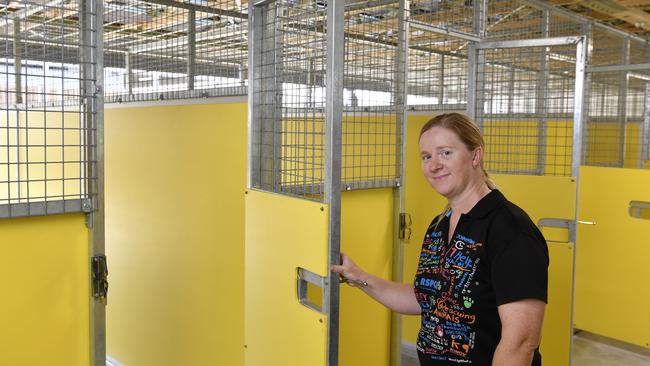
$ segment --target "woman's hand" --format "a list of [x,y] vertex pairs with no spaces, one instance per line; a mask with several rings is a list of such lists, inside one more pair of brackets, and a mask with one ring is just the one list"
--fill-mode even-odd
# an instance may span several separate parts
[[331,267],[331,271],[338,274],[343,277],[344,280],[349,283],[366,283],[365,281],[366,273],[344,253],[341,253],[341,265],[334,265]]

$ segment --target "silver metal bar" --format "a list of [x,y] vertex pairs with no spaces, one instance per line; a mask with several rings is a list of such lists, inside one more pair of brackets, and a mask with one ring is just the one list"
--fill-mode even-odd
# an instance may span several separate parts
[[13,38],[13,44],[14,66],[14,76],[16,104],[23,104],[22,91],[22,61],[21,22],[20,18],[15,18],[13,26],[14,31]]
[[477,79],[480,76],[478,70],[479,67],[478,62],[478,56],[480,51],[476,48],[476,43],[471,43],[468,48],[467,56],[468,66],[468,78],[467,97],[466,114],[478,124],[480,122],[477,117],[477,102],[479,90],[477,87],[478,82]]
[[[621,72],[619,79],[618,104],[617,112],[620,119],[619,128],[619,134],[620,138],[619,145],[619,165],[624,168],[626,157],[627,133],[627,96],[629,85],[629,78],[627,72]],[[626,36],[623,46],[623,64],[629,64],[630,56],[630,38]]]
[[581,42],[582,36],[571,36],[569,37],[557,37],[541,39],[512,40],[508,41],[484,41],[476,45],[478,49],[497,49],[510,48],[533,47],[572,45]]
[[581,23],[587,24],[591,27],[597,27],[620,36],[630,36],[633,40],[645,43],[649,41],[637,35],[633,35],[624,31],[605,24],[588,19],[571,11],[565,10],[541,0],[522,0],[523,3],[542,9],[548,9],[554,13],[575,21]]
[[578,177],[582,159],[583,125],[585,108],[584,104],[586,64],[588,55],[587,36],[581,36],[576,46],[575,88],[574,97],[573,139],[572,158],[571,164],[572,168],[571,172],[573,177]]
[[474,35],[468,33],[460,32],[450,28],[437,26],[415,20],[409,20],[410,27],[421,30],[434,33],[439,34],[447,35],[452,37],[462,39],[473,42],[478,42],[482,39]]
[[587,72],[591,73],[614,72],[625,72],[646,70],[650,70],[650,63],[644,63],[642,64],[625,64],[619,65],[597,66],[591,66],[587,68]]
[[[159,41],[140,44],[129,48],[128,51],[135,54],[154,51],[158,51],[170,48],[178,48],[187,45],[191,42],[189,36],[181,36],[171,39],[164,39]],[[194,43],[199,42],[203,42],[213,40],[225,39],[237,36],[241,36],[242,32],[241,30],[224,31],[221,29],[214,29],[194,34]]]
[[[324,142],[325,140],[325,182],[324,202],[329,205],[328,243],[329,259],[329,266],[340,263],[341,196],[342,126],[344,63],[345,25],[345,0],[331,0],[327,2],[326,80],[326,120]],[[339,366],[339,291],[340,287],[338,275],[330,271],[329,278],[329,284],[326,288],[325,295],[325,301],[328,305],[329,313],[327,359],[327,366]]]
[[128,94],[131,95],[133,94],[133,71],[132,60],[133,54],[129,52],[128,51],[125,55],[125,71],[126,81],[125,81],[127,88]]
[[576,221],[573,219],[544,218],[540,218],[537,225],[540,229],[544,227],[563,228],[568,229],[568,242],[572,243],[576,243]]
[[[548,128],[548,94],[547,89],[550,76],[549,65],[548,60],[550,51],[550,47],[544,47],[541,52],[540,57],[540,69],[537,74],[537,83],[535,91],[536,94],[535,101],[536,99],[535,112],[538,116],[538,132],[537,145],[539,150],[537,153],[537,175],[544,175],[546,163],[546,151]],[[544,8],[543,15],[542,34],[544,38],[549,38],[550,34],[550,11]]]
[[486,36],[487,32],[488,0],[475,0],[473,3],[474,10],[473,17],[473,30],[474,34],[478,37],[478,41],[483,40]]
[[75,199],[71,200],[65,200],[47,201],[24,203],[0,204],[0,219],[5,218],[10,218],[30,216],[38,216],[69,213],[80,212],[86,212],[83,203],[84,199]]
[[[400,237],[399,216],[406,210],[405,203],[405,181],[407,130],[407,113],[406,109],[408,96],[409,42],[409,24],[408,17],[410,0],[399,0],[397,32],[398,30],[398,41],[395,64],[395,104],[397,115],[397,130],[395,146],[396,155],[398,160],[397,165],[398,176],[401,181],[393,191],[393,218],[394,222],[392,258],[392,280],[401,283],[404,275],[404,242]],[[391,311],[391,333],[390,366],[401,366],[402,362],[401,344],[402,340],[402,316]]]
[[322,277],[304,268],[298,268],[297,273],[297,295],[299,303],[311,309],[320,313],[327,314],[328,312],[327,303],[323,302],[321,306],[313,303],[309,300],[308,291],[308,283],[310,283],[317,287],[323,292],[327,285],[327,281],[325,277]]
[[156,4],[166,6],[185,9],[198,11],[203,13],[214,14],[236,18],[241,19],[248,19],[248,15],[246,14],[234,11],[220,9],[208,6],[197,5],[189,2],[179,2],[171,0],[140,0],[146,3]]
[[347,2],[345,6],[345,11],[354,11],[359,10],[388,5],[394,4],[399,2],[401,0],[363,0],[361,1],[357,1]]
[[[81,61],[82,74],[84,79],[82,95],[85,100],[84,111],[84,125],[89,137],[86,141],[86,176],[87,186],[86,193],[92,201],[93,211],[88,214],[88,222],[91,227],[89,237],[91,246],[89,266],[94,256],[105,256],[105,218],[104,181],[104,121],[103,88],[103,52],[104,48],[103,37],[103,0],[80,0],[80,14],[81,20],[80,29],[82,33],[80,37],[82,62]],[[94,298],[90,290],[91,330],[91,365],[96,366],[105,366],[106,360],[106,298]]]
[[256,94],[260,89],[260,81],[257,60],[260,56],[262,27],[260,23],[262,20],[262,9],[255,6],[253,1],[249,1],[248,6],[248,14],[249,18],[248,25],[248,74],[249,86],[247,96],[248,103],[247,114],[247,156],[248,165],[247,174],[247,187],[252,188],[259,184],[261,177],[259,156],[260,152],[259,147],[259,139],[260,131],[256,129],[257,123],[259,116]]
[[473,32],[479,37],[479,42],[472,42],[468,48],[468,55],[467,53],[468,65],[467,110],[467,114],[482,130],[482,115],[484,111],[483,101],[484,99],[484,79],[485,57],[480,50],[480,46],[484,41],[480,40],[485,37],[487,30],[487,0],[476,0],[474,6]]
[[641,156],[639,160],[639,168],[644,168],[647,160],[650,160],[650,82],[647,82],[645,86],[645,92],[644,115],[644,119],[643,119],[641,135],[642,139],[640,144],[641,148],[640,147]]
[[187,76],[188,90],[194,90],[194,82],[196,70],[196,11],[193,9],[189,10],[187,15],[188,19],[187,21],[188,23],[188,43],[187,47],[188,51],[187,62]]
[[11,18],[5,15],[0,21],[0,28],[3,28],[9,24],[13,20],[25,19],[33,15],[45,10],[56,7],[65,1],[63,0],[53,0],[43,4],[31,3],[26,7],[11,14]]
[[444,100],[444,95],[445,95],[444,91],[445,87],[444,77],[445,73],[445,55],[443,54],[444,55],[440,55],[441,61],[440,59],[439,76],[438,74],[439,79],[438,88],[439,86],[438,99],[438,104],[442,105]]

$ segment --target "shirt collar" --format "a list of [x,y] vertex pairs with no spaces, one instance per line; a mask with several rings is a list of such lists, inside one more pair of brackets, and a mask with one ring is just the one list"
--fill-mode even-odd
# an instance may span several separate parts
[[482,218],[488,215],[492,211],[498,207],[499,207],[502,202],[506,200],[502,193],[498,189],[493,189],[492,191],[482,198],[476,204],[466,215],[473,218]]

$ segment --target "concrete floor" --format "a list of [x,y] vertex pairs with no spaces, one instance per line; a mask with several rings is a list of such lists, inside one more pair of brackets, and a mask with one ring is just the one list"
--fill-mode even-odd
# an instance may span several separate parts
[[[572,366],[650,366],[650,352],[630,347],[619,347],[610,342],[588,335],[579,334],[574,336]],[[419,366],[419,362],[413,349],[403,349],[402,366]],[[553,365],[544,365],[547,366],[555,366]]]

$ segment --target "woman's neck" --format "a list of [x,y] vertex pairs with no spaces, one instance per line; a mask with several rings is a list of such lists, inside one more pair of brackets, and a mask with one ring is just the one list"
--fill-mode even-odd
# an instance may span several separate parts
[[457,215],[464,214],[468,212],[484,197],[489,194],[491,190],[484,181],[479,181],[467,187],[462,193],[452,199],[447,200],[452,211],[452,214]]

